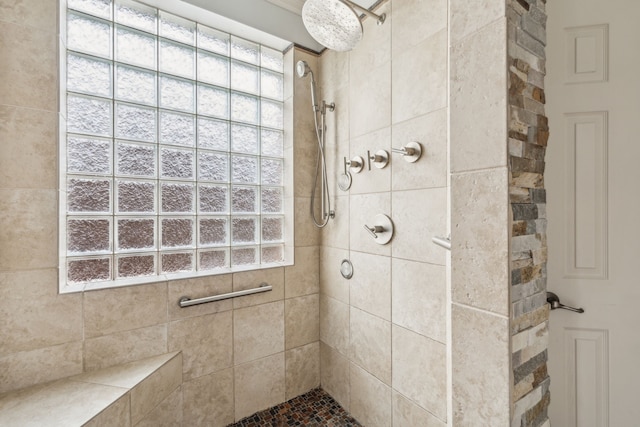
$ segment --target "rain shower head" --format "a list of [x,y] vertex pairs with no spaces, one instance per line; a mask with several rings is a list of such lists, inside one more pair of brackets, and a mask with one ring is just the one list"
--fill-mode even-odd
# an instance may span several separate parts
[[338,51],[348,51],[353,49],[363,37],[363,28],[358,14],[355,9],[362,11],[366,15],[375,18],[379,25],[385,21],[386,14],[378,15],[348,0],[306,0],[302,10],[302,19],[307,30],[314,39],[327,48]]

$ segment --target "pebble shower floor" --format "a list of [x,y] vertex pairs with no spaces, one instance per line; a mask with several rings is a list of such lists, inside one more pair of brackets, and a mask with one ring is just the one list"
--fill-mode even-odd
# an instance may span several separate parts
[[299,426],[324,427],[363,427],[344,410],[334,399],[321,389],[317,388],[288,401],[250,416],[227,427],[276,427]]

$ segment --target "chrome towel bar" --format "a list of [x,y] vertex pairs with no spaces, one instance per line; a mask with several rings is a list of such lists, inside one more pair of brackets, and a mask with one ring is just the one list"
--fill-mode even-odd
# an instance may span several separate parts
[[184,308],[190,306],[208,303],[232,298],[260,293],[270,291],[272,290],[272,286],[267,284],[268,283],[263,282],[256,288],[238,291],[207,297],[192,299],[187,296],[180,298],[179,303],[180,307]]

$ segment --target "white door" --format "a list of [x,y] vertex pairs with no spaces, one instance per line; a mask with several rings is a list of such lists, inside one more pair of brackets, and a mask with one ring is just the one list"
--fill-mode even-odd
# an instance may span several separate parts
[[555,309],[550,315],[549,369],[551,378],[550,420],[553,427],[625,427],[640,426],[640,233],[640,80],[640,0],[552,0],[547,2],[548,24],[546,96],[551,137],[548,144],[546,174],[549,260],[548,265],[548,290],[556,293],[563,304],[585,308],[584,314]]

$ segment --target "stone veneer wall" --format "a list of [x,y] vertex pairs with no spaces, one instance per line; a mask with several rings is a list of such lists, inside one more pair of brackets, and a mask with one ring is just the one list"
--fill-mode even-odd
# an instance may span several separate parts
[[546,301],[546,268],[547,254],[546,231],[546,195],[544,187],[544,159],[549,133],[548,124],[544,109],[545,99],[544,85],[546,30],[546,0],[507,0],[508,35],[509,97],[509,119],[510,200],[513,216],[511,235],[511,290],[512,312],[511,323],[513,379],[513,403],[512,427],[549,425],[547,411],[550,401],[549,386],[550,380],[547,370],[547,359],[549,310]]

